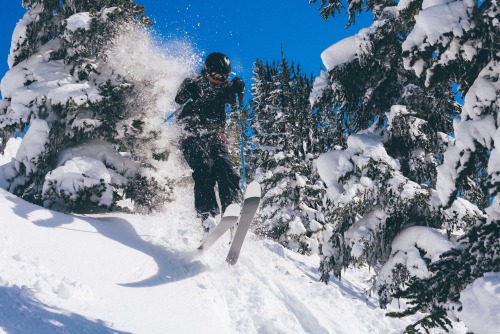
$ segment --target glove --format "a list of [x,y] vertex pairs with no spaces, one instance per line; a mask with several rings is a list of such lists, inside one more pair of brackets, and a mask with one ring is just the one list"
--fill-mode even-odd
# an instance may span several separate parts
[[245,84],[240,78],[236,77],[231,80],[231,89],[234,94],[239,94],[243,93],[245,88]]
[[201,88],[195,82],[191,82],[186,85],[185,89],[189,94],[193,101],[194,101],[203,96],[203,92]]

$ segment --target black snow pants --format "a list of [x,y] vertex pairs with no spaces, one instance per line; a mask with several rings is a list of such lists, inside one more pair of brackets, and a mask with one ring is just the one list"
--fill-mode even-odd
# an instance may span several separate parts
[[217,182],[222,211],[223,213],[227,206],[241,200],[241,191],[239,185],[240,178],[231,161],[226,145],[222,143],[217,134],[207,134],[200,136],[192,136],[182,139],[180,146],[182,152],[187,162],[192,170],[192,176],[194,180],[194,186],[195,208],[199,216],[203,213],[209,213],[215,216],[220,212],[217,202],[214,188]]

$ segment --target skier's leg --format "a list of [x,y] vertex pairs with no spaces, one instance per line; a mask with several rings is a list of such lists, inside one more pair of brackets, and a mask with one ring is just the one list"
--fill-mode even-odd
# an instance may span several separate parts
[[210,176],[210,169],[205,165],[199,165],[193,169],[192,175],[194,180],[195,207],[198,214],[209,213],[212,217],[219,213],[219,211],[214,190],[215,182]]
[[215,180],[211,175],[211,170],[213,165],[213,161],[210,157],[207,151],[203,146],[199,138],[190,137],[185,139],[181,143],[181,149],[188,164],[192,170],[192,175],[194,182],[194,186],[195,208],[199,216],[206,213],[212,215],[216,215],[218,212],[218,207],[214,190]]
[[242,197],[241,190],[239,185],[240,179],[239,175],[230,159],[230,155],[226,146],[220,142],[216,142],[213,147],[214,159],[214,168],[213,166],[214,177],[217,182],[219,190],[219,196],[222,208],[222,212],[232,203],[240,203]]

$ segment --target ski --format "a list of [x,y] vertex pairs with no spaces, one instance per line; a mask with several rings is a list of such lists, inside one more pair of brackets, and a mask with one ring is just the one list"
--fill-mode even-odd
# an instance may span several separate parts
[[198,249],[201,250],[205,250],[209,248],[229,229],[234,226],[238,219],[240,215],[240,206],[237,204],[230,204],[226,209],[220,222],[219,223],[202,242]]
[[245,197],[241,211],[241,213],[237,228],[228,253],[226,260],[229,264],[234,265],[237,261],[246,235],[251,223],[259,206],[261,198],[261,188],[258,182],[255,181],[249,184],[245,193]]

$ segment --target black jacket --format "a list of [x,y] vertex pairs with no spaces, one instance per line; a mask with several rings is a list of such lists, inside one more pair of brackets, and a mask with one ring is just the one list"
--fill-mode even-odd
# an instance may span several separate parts
[[205,75],[201,74],[194,78],[188,78],[184,80],[179,89],[175,98],[175,103],[182,104],[190,98],[193,99],[183,109],[177,117],[178,121],[183,125],[184,129],[190,135],[198,136],[208,133],[223,132],[225,128],[226,116],[225,104],[228,103],[232,105],[236,103],[236,96],[230,82],[226,81],[220,84],[211,83]]

